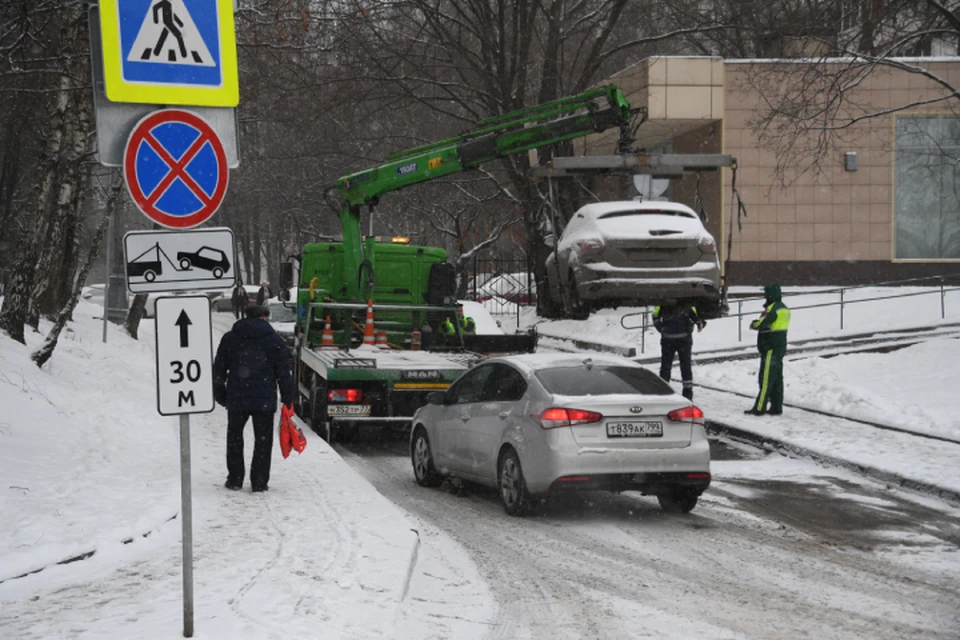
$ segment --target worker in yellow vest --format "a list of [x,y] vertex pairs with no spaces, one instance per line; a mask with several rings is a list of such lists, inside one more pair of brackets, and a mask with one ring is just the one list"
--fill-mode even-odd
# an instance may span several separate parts
[[764,310],[759,318],[750,323],[751,329],[758,331],[758,350],[760,354],[760,367],[758,375],[759,391],[757,398],[752,408],[743,413],[750,415],[780,415],[783,411],[783,360],[787,345],[787,332],[791,317],[791,311],[782,301],[782,293],[779,284],[769,284],[764,287],[764,293],[766,298]]

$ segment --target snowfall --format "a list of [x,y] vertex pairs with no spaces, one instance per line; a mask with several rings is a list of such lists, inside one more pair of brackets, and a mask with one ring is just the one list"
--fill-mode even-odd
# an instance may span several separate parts
[[[168,640],[184,636],[180,418],[157,414],[154,324],[143,321],[136,341],[111,324],[103,343],[102,307],[83,301],[79,305],[51,360],[39,370],[28,357],[43,341],[49,322],[27,335],[27,347],[0,335],[0,521],[0,639],[73,638]],[[399,509],[376,491],[326,443],[308,429],[306,451],[284,460],[275,445],[269,493],[224,490],[226,412],[218,406],[212,413],[190,415],[194,637],[205,639],[271,639],[482,638],[497,606],[468,552],[442,533]],[[877,331],[902,332],[904,340],[895,350],[816,357],[790,357],[785,364],[785,414],[777,418],[743,416],[756,392],[757,358],[695,364],[696,401],[710,419],[790,445],[793,455],[840,461],[921,486],[960,494],[960,446],[836,420],[806,408],[960,440],[955,394],[960,385],[960,292],[918,288],[890,290],[865,288],[847,292],[841,312],[837,294],[787,288],[783,299],[793,310],[790,344],[819,338],[828,351],[834,338]],[[614,348],[634,348],[640,358],[654,359],[659,351],[654,331],[642,332],[642,308],[597,311],[588,321],[540,321],[541,348],[570,344],[557,338],[585,339]],[[695,360],[719,349],[753,353],[755,336],[747,327],[762,305],[754,298],[732,308],[734,315],[714,320],[695,338]],[[504,330],[524,329],[537,321],[529,309],[499,318]],[[764,464],[771,475],[794,473],[794,461],[774,450]],[[714,478],[738,475],[742,461],[713,461]],[[233,319],[228,314],[214,313],[214,345]],[[678,637],[669,620],[646,631],[663,638]],[[483,329],[492,329],[482,311],[473,307]],[[896,293],[916,296],[872,301]],[[247,429],[247,461],[254,440]],[[445,596],[442,585],[461,585]]]

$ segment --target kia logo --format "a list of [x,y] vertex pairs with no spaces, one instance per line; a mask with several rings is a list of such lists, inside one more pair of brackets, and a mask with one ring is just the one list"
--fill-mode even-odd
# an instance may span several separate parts
[[642,412],[643,411],[643,407],[639,406],[634,406],[629,409],[631,413],[637,414]]

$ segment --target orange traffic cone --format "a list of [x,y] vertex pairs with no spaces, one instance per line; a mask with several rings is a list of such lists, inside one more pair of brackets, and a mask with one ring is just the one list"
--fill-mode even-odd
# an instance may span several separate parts
[[389,348],[387,334],[385,331],[376,331],[376,346],[382,349]]
[[334,343],[333,333],[331,325],[331,320],[330,316],[326,316],[326,323],[321,335],[321,345],[333,345]]
[[375,336],[373,312],[373,303],[372,299],[369,299],[365,325],[364,332],[363,344],[374,346],[375,344]]

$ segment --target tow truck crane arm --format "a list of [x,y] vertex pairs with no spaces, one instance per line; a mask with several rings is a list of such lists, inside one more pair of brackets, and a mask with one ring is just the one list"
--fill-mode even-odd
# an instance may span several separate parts
[[620,89],[613,84],[602,88],[480,121],[477,130],[456,137],[393,154],[381,165],[342,177],[337,182],[337,189],[344,203],[340,211],[344,250],[344,273],[356,273],[358,277],[348,282],[351,296],[360,301],[367,297],[370,285],[364,286],[361,270],[364,261],[360,222],[361,206],[375,207],[384,194],[414,185],[468,170],[487,162],[536,148],[620,127],[619,149],[623,153],[629,152],[633,142],[630,120],[643,109],[632,109]]

